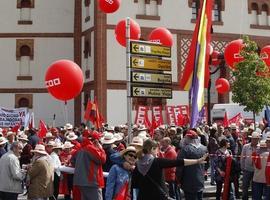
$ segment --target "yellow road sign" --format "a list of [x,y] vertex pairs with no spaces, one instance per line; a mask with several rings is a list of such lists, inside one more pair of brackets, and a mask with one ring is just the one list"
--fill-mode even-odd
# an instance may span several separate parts
[[158,70],[167,71],[171,71],[171,60],[164,60],[157,58],[150,58],[142,57],[132,56],[130,60],[131,62],[130,64],[131,68],[145,69],[150,70]]
[[159,98],[166,98],[171,99],[172,97],[172,89],[170,88],[158,88],[148,87],[132,86],[131,91],[132,98],[133,97],[142,97]]
[[136,72],[132,72],[131,77],[132,77],[131,80],[132,82],[149,83],[167,84],[171,84],[172,82],[172,78],[171,74],[158,74],[154,73]]
[[158,56],[167,57],[171,57],[171,48],[166,46],[162,46],[158,44],[152,44],[141,42],[136,41],[132,41],[131,40],[130,51],[132,54],[149,55]]

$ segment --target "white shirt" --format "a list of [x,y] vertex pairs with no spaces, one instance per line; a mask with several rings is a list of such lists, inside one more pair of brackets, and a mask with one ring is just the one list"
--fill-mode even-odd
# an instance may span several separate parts
[[52,163],[54,167],[54,171],[59,177],[61,174],[60,170],[61,164],[61,163],[58,155],[54,152],[53,152],[50,154]]

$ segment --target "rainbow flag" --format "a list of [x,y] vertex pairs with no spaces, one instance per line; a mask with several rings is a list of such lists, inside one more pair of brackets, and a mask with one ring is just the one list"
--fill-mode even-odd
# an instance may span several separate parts
[[191,118],[190,125],[193,129],[196,125],[199,117],[199,113],[202,109],[204,104],[204,88],[208,86],[209,76],[209,68],[208,66],[210,49],[209,47],[211,35],[212,17],[212,12],[213,0],[204,0],[202,2],[200,11],[193,36],[191,45],[189,53],[182,78],[180,82],[180,87],[185,90],[190,90],[191,108],[192,106],[191,114]]

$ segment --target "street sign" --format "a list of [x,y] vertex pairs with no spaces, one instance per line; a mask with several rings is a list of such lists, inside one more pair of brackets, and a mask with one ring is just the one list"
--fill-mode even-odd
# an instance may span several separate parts
[[143,57],[131,56],[131,60],[130,58],[131,63],[130,64],[131,68],[143,69],[150,70],[158,70],[167,71],[171,71],[171,60],[164,60],[157,58],[151,58]]
[[171,57],[171,48],[166,46],[162,46],[158,44],[152,44],[136,41],[131,41],[130,50],[130,51],[132,54],[147,55],[158,56],[167,57]]
[[133,97],[141,97],[158,98],[166,98],[171,99],[172,97],[172,89],[170,88],[158,88],[148,87],[132,86],[131,91],[132,98]]
[[172,78],[171,74],[158,74],[154,73],[138,72],[132,72],[131,77],[132,77],[131,80],[132,82],[145,83],[151,83],[156,84],[154,83],[163,84],[171,84],[172,82]]

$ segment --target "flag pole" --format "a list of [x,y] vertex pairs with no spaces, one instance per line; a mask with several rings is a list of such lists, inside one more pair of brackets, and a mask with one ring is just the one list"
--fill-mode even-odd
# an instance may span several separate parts
[[130,19],[128,16],[126,19],[126,55],[126,69],[127,87],[127,117],[128,135],[128,143],[130,143],[132,139],[131,126],[132,113],[131,106],[132,101],[131,94],[130,73],[131,75],[130,60]]

